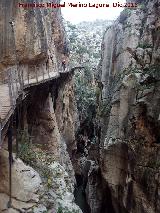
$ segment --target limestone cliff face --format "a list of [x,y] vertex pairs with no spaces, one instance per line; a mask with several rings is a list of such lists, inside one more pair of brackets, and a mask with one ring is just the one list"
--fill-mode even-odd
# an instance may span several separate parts
[[49,85],[40,86],[36,88],[31,92],[30,96],[25,104],[26,108],[26,112],[24,112],[25,117],[24,120],[27,120],[26,125],[29,131],[29,134],[34,138],[33,143],[41,145],[49,151],[52,156],[64,166],[71,176],[71,179],[74,180],[74,175],[69,155],[71,156],[72,151],[76,149],[75,142],[75,132],[77,116],[76,106],[75,102],[74,93],[74,87],[73,83],[72,74],[65,74],[61,78],[53,80]]
[[[42,212],[47,211],[52,212],[56,212],[61,210],[66,211],[72,211],[81,212],[81,211],[74,202],[74,193],[75,177],[74,172],[70,158],[72,151],[76,149],[75,142],[75,132],[76,126],[75,122],[77,118],[76,107],[74,97],[74,92],[72,74],[62,74],[61,78],[52,81],[43,85],[36,86],[28,91],[28,96],[23,102],[21,108],[21,118],[20,122],[23,127],[19,130],[21,135],[19,139],[19,157],[31,166],[27,166],[19,159],[14,159],[12,167],[13,173],[12,186],[12,208],[8,209],[7,206],[9,190],[9,181],[7,159],[8,155],[6,151],[4,150],[7,143],[3,143],[3,148],[0,153],[0,166],[1,170],[0,189],[0,211],[11,212]],[[28,150],[26,144],[32,144]],[[16,134],[16,126],[14,126],[14,131]],[[14,139],[16,139],[16,135],[14,133]]]
[[[17,56],[17,60],[20,64],[20,68],[23,68],[25,74],[29,68],[29,72],[34,76],[35,68],[33,67],[37,66],[39,74],[44,68],[44,72],[47,73],[45,63],[53,71],[58,74],[59,70],[58,70],[62,59],[62,55],[66,52],[64,45],[65,41],[64,30],[61,20],[61,13],[59,9],[37,8],[30,8],[26,9],[19,6],[20,1],[7,1],[3,0],[0,4],[0,15],[1,13],[0,22],[0,42],[1,46],[0,53],[0,67],[1,79],[5,78],[5,69],[13,66],[17,63],[16,60],[16,54]],[[9,25],[10,20],[14,22],[14,31],[13,33],[10,23]],[[36,3],[33,1],[27,1],[27,0],[22,3]],[[57,0],[54,3],[58,3],[61,1]],[[42,3],[47,1],[43,0]]]
[[101,154],[101,170],[105,185],[104,192],[109,193],[112,199],[104,204],[105,212],[128,212],[137,213],[141,212],[150,213],[158,213],[160,210],[160,133],[159,129],[160,127],[160,98],[159,94],[160,90],[160,14],[160,6],[159,1],[155,0],[150,1],[138,1],[138,9],[134,10],[125,9],[120,16],[111,27],[106,30],[102,45],[102,57],[100,65],[99,74],[103,86],[102,95],[102,103],[105,110],[102,121],[102,126],[101,145],[102,149]]
[[[75,135],[77,115],[74,94],[74,84],[71,72],[59,74],[62,58],[68,59],[68,50],[66,44],[66,39],[61,17],[61,13],[59,9],[32,8],[26,9],[18,7],[19,0],[11,1],[1,0],[0,6],[0,85],[4,83],[7,77],[6,68],[13,68],[16,64],[21,71],[22,69],[26,79],[29,72],[31,78],[35,78],[36,72],[39,76],[51,72],[55,72],[54,79],[40,82],[37,82],[35,86],[29,87],[25,90],[25,95],[20,104],[17,100],[17,107],[13,114],[14,121],[13,128],[13,145],[15,145],[15,141],[19,140],[19,156],[26,164],[19,159],[14,159],[12,167],[13,176],[12,181],[12,205],[9,209],[7,205],[9,197],[8,153],[6,150],[7,142],[7,138],[5,134],[7,127],[3,133],[3,143],[0,152],[0,211],[11,213],[20,212],[32,212],[36,213],[43,212],[55,212],[60,211],[82,212],[74,201],[74,190],[75,178],[70,158],[73,152],[76,148],[75,143]],[[10,21],[14,21],[13,30],[9,23]],[[32,3],[36,1],[26,1],[22,3]],[[48,2],[42,0],[41,3]],[[58,0],[53,3],[61,2]]]

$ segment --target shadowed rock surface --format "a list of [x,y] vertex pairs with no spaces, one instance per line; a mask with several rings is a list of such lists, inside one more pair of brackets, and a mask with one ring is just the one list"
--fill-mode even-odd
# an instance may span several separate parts
[[160,149],[159,132],[160,124],[159,120],[160,108],[160,94],[159,96],[160,87],[160,21],[159,17],[160,13],[160,8],[159,1],[138,1],[138,9],[132,10],[125,9],[115,23],[106,30],[102,45],[102,58],[99,67],[99,78],[103,85],[102,96],[102,105],[107,109],[101,120],[102,125],[101,144],[101,164],[100,166],[104,183],[110,192],[113,212],[129,212],[136,213],[140,212],[151,213],[158,213],[160,210],[160,196],[159,192],[160,188]]
[[[24,77],[27,78],[28,73],[35,78],[36,74],[41,75],[51,72],[55,72],[55,79],[42,82],[25,90],[25,95],[22,101],[19,97],[17,101],[17,106],[14,112],[13,119],[13,143],[15,152],[15,141],[19,140],[19,156],[24,162],[15,158],[12,167],[12,204],[9,209],[7,205],[9,200],[9,172],[7,147],[7,131],[9,120],[3,131],[3,142],[0,157],[0,211],[11,213],[18,212],[32,212],[36,213],[45,212],[56,212],[61,211],[82,212],[75,203],[73,194],[75,181],[74,172],[71,161],[69,156],[75,148],[75,133],[77,117],[76,106],[74,96],[74,85],[72,77],[72,73],[66,73],[60,74],[62,59],[68,59],[68,54],[65,34],[60,9],[49,10],[51,9],[29,8],[31,9],[18,8],[18,1],[1,1],[0,4],[0,47],[0,83],[3,85],[8,76],[7,75],[6,69],[18,66],[18,68],[24,72]],[[14,21],[14,33],[9,22]],[[22,3],[34,3],[34,1],[25,1]],[[61,1],[54,1],[55,4]],[[42,3],[47,1],[41,1]],[[37,71],[35,69],[36,65]]]
[[[60,66],[64,58],[68,63],[68,49],[64,30],[59,9],[50,10],[44,9],[34,9],[26,10],[22,8],[17,8],[18,1],[8,1],[2,0],[0,4],[0,12],[1,16],[0,23],[0,82],[4,82],[7,76],[6,68],[12,68],[16,65],[24,70],[27,78],[28,69],[31,76],[35,76],[35,65],[39,74],[46,73],[50,70],[56,73],[55,79],[38,84],[26,89],[24,99],[17,99],[17,106],[13,114],[13,147],[15,152],[15,141],[19,142],[19,159],[13,158],[12,195],[12,205],[9,209],[7,205],[9,198],[9,182],[7,142],[7,130],[10,119],[3,130],[3,143],[0,152],[0,211],[8,213],[26,212],[31,213],[47,212],[52,213],[72,212],[79,213],[83,212],[90,213],[160,213],[160,207],[160,94],[160,6],[158,0],[136,0],[138,8],[134,10],[125,9],[114,23],[107,28],[103,38],[100,62],[95,77],[93,85],[97,92],[94,106],[88,110],[91,114],[90,121],[85,113],[87,119],[81,120],[84,115],[78,115],[75,97],[73,71],[66,73],[60,73]],[[14,21],[14,35],[8,21]]]

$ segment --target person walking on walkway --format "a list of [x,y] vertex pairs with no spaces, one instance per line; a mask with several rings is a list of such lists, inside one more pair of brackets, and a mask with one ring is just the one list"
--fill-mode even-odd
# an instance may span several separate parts
[[66,63],[65,58],[62,62],[62,66],[64,73],[66,68]]

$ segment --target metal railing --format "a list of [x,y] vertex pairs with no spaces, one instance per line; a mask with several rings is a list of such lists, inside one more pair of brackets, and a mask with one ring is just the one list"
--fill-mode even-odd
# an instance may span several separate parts
[[18,97],[23,91],[25,89],[33,85],[36,85],[40,83],[46,82],[55,77],[57,77],[58,72],[52,71],[54,72],[50,72],[45,66],[45,64],[41,64],[41,67],[35,66],[37,65],[32,66],[32,71],[27,65],[25,71],[24,71],[22,67],[18,69],[13,67],[8,69],[7,72],[7,81],[9,89],[9,94],[12,105],[12,106],[16,105],[16,100]]
[[[61,73],[65,73],[69,72],[69,67],[68,65],[64,71],[63,67],[59,64],[58,69],[56,72],[54,68],[51,70],[47,69],[46,64],[44,63],[42,64],[36,65],[32,65],[32,67],[28,67],[28,65],[23,66],[25,65],[15,66],[9,68],[3,72],[3,78],[1,78],[0,83],[1,90],[3,90],[5,85],[5,88],[8,87],[9,95],[11,109],[14,111],[18,97],[22,94],[23,94],[24,90],[31,86],[38,85],[38,84],[46,82],[58,77]],[[1,102],[0,105],[2,105]]]
[[16,104],[16,101],[19,95],[22,91],[23,89],[23,85],[22,76],[19,71],[15,68],[16,69],[12,68],[11,68],[7,70],[8,82],[7,80],[9,90],[9,94],[11,106],[13,109]]

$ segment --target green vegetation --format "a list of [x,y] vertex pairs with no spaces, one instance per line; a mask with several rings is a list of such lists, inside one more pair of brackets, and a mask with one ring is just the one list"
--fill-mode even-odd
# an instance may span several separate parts
[[160,160],[159,159],[151,158],[148,162],[147,166],[154,169],[159,169],[160,167]]
[[[125,25],[125,28],[131,28],[132,24],[131,26],[131,23],[127,22]],[[131,29],[129,30],[130,32],[131,34]]]
[[154,64],[156,65],[152,65],[149,67],[144,69],[144,73],[149,75],[157,79],[159,79],[160,77],[160,65],[158,64]]
[[36,153],[33,151],[32,146],[32,139],[29,135],[27,130],[25,129],[26,130],[22,130],[18,132],[18,137],[17,139],[20,146],[19,155],[20,158],[27,164],[33,166],[36,161]]
[[77,64],[81,66],[89,66],[92,72],[92,68],[96,68],[101,56],[100,54],[101,46],[101,42],[103,34],[106,28],[107,27],[113,22],[111,21],[97,20],[94,22],[82,22],[76,25],[71,24],[70,22],[66,22],[66,29],[69,41],[70,41],[70,62],[72,63],[72,67],[77,66]]
[[119,17],[119,21],[121,24],[125,24],[127,20],[127,19],[131,14],[131,9],[124,9],[121,13]]
[[[47,184],[48,188],[50,188],[52,184],[52,179],[51,181],[52,173],[52,172],[49,166],[54,160],[52,156],[47,154],[49,153],[48,152],[44,150],[42,152],[41,145],[36,144],[35,146],[32,142],[32,138],[29,135],[27,130],[23,130],[25,131],[19,131],[18,136],[19,146],[20,144],[19,153],[19,158],[23,160],[24,162],[32,167],[38,171],[42,176],[42,177],[47,179]],[[44,144],[43,145],[44,147]]]
[[80,121],[90,122],[95,115],[96,108],[97,102],[97,96],[98,98],[97,91],[98,89],[94,79],[95,71],[100,60],[101,54],[101,43],[103,35],[105,28],[109,26],[113,22],[109,21],[97,20],[94,22],[83,22],[77,25],[73,25],[67,21],[66,29],[70,43],[70,47],[71,51],[70,60],[73,67],[85,67],[82,69],[80,69],[75,72],[75,90],[77,106],[80,117]]
[[60,205],[60,207],[58,207],[58,209],[57,213],[63,213],[63,209]]
[[139,43],[139,45],[137,47],[145,49],[148,48],[153,48],[152,44],[150,44],[146,42],[141,42],[143,43]]
[[146,4],[148,4],[146,2],[142,2],[139,4],[139,8],[144,12],[148,11],[147,10]]
[[70,210],[67,209],[62,207],[63,206],[59,206],[57,213],[79,213],[78,209],[77,211],[75,210],[70,211]]
[[32,148],[33,148],[31,144],[26,142],[22,144],[21,145],[20,151],[19,153],[19,157],[27,164],[33,166],[36,161],[36,154],[33,150]]
[[111,110],[111,106],[109,105],[109,101],[106,101],[102,103],[100,107],[99,114],[100,117],[104,117],[109,116],[110,110]]
[[[79,113],[82,117],[81,120],[88,118],[88,120],[91,120],[92,118],[92,113],[95,109],[96,100],[95,87],[92,83],[92,77],[91,74],[88,69],[83,69],[85,70],[81,72],[77,72],[75,76],[75,92],[76,96],[77,106]],[[89,77],[90,75],[91,77]]]

